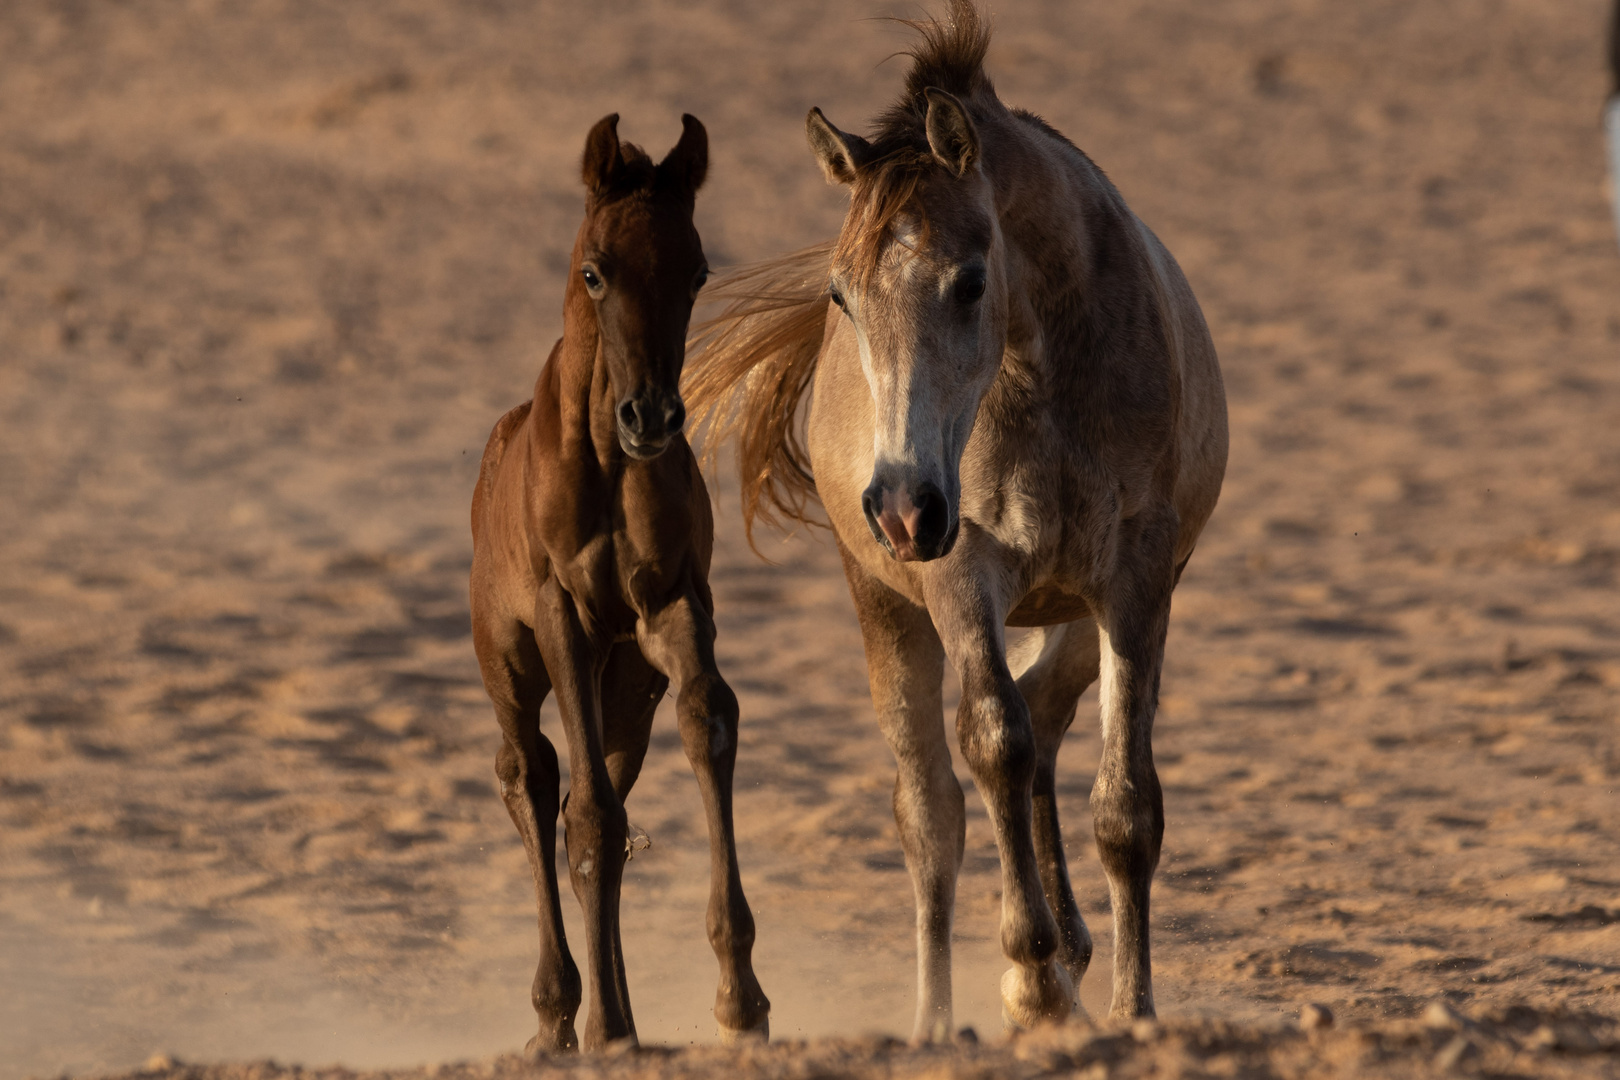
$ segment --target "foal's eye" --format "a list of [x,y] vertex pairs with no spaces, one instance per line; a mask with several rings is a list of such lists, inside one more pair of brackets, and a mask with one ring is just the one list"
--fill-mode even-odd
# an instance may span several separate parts
[[984,269],[977,268],[961,273],[955,286],[955,294],[957,302],[964,305],[970,304],[981,298],[986,288],[986,275]]
[[599,274],[591,267],[582,268],[581,274],[588,290],[594,296],[599,296],[604,288],[604,283]]
[[699,271],[694,280],[692,288],[694,295],[703,288],[710,277],[710,269],[706,267]]

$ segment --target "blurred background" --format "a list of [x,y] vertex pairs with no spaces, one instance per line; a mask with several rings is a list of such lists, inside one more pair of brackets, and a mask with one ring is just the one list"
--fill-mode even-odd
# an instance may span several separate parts
[[[560,325],[562,277],[582,206],[577,160],[589,124],[618,110],[622,134],[661,156],[688,110],[708,124],[714,157],[697,215],[712,264],[729,265],[831,237],[844,208],[802,145],[808,107],[857,132],[897,93],[906,32],[869,16],[919,11],[887,2],[393,0],[11,0],[0,8],[0,1079],[137,1065],[152,1053],[380,1065],[516,1051],[533,1029],[534,906],[527,864],[491,781],[497,737],[466,633],[467,502],[488,428],[529,390]],[[1157,992],[1164,1013],[1269,1020],[1322,1000],[1348,1018],[1409,1015],[1437,996],[1465,1007],[1527,1002],[1613,1010],[1620,990],[1620,744],[1614,717],[1620,681],[1620,264],[1604,189],[1605,5],[1598,0],[1142,0],[994,0],[990,71],[1005,101],[1037,111],[1092,155],[1177,256],[1204,304],[1228,379],[1234,445],[1224,498],[1178,591],[1156,748],[1170,821],[1155,897]],[[911,895],[888,807],[893,765],[872,721],[859,640],[836,556],[824,534],[765,543],[771,566],[746,551],[729,476],[720,476],[717,566],[721,664],[743,701],[737,813],[744,878],[761,926],[756,958],[778,1036],[909,1029],[912,999]],[[702,931],[708,857],[696,790],[667,716],[628,812],[655,842],[629,866],[624,906],[632,999],[644,1041],[710,1041],[714,964]],[[975,795],[958,906],[957,1021],[998,1031],[998,862]],[[1072,873],[1100,951],[1082,996],[1094,1013],[1107,1008],[1108,914],[1086,809],[1097,743],[1091,693],[1069,737],[1060,779]]]

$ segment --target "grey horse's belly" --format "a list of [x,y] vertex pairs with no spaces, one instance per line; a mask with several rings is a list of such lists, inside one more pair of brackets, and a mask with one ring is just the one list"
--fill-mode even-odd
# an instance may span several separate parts
[[1056,625],[1071,622],[1091,614],[1090,606],[1081,596],[1056,586],[1043,586],[1028,592],[1009,613],[1005,625],[1013,627],[1032,627]]

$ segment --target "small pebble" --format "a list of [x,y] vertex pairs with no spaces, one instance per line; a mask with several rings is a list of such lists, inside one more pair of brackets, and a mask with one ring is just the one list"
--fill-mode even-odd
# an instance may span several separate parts
[[1437,1030],[1459,1030],[1469,1025],[1467,1019],[1453,1007],[1442,1001],[1437,1000],[1430,1003],[1422,1015],[1422,1022],[1426,1027]]
[[1327,1007],[1318,1003],[1308,1003],[1303,1007],[1299,1019],[1299,1026],[1306,1031],[1329,1029],[1334,1025],[1334,1017],[1332,1011]]

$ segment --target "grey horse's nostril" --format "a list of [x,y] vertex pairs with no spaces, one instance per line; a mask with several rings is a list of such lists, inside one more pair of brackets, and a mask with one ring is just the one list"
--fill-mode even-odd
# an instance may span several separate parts
[[864,516],[873,537],[881,544],[887,546],[888,542],[878,522],[878,516],[881,496],[879,484],[873,483],[863,493],[861,502]]
[[916,501],[918,516],[915,534],[919,548],[932,548],[943,541],[949,529],[949,505],[943,493],[934,484],[926,483],[918,491]]

